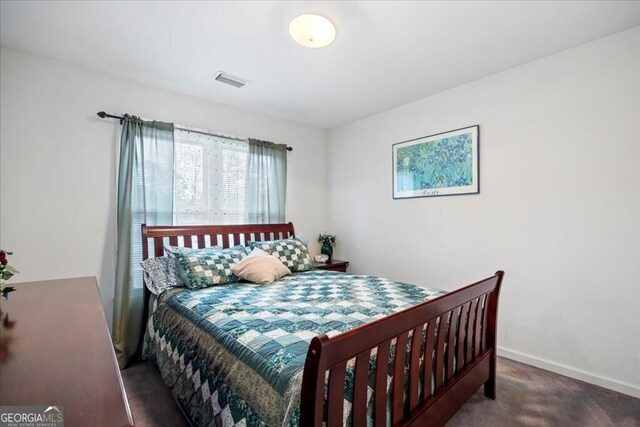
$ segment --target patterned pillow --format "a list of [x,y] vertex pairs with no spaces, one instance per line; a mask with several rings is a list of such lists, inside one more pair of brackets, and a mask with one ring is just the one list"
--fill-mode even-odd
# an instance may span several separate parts
[[161,257],[150,258],[143,261],[139,264],[142,266],[144,282],[147,287],[154,295],[158,295],[165,290],[174,287],[183,287],[184,284],[180,276],[174,259],[166,256]]
[[196,254],[201,255],[212,254],[221,250],[222,250],[222,246],[215,246],[203,248],[192,248],[179,246],[175,246],[165,245],[164,249],[166,253],[170,258],[174,260],[178,274],[183,284],[189,284],[189,279],[185,273],[185,271],[179,267],[179,261],[177,258],[176,254]]
[[185,285],[191,289],[199,289],[226,283],[238,282],[239,278],[232,273],[231,268],[247,256],[245,248],[239,245],[232,248],[226,249],[217,249],[207,248],[203,250],[181,251],[173,252],[181,277],[183,277]]
[[281,262],[293,272],[300,272],[314,269],[307,247],[299,239],[283,239],[263,242],[250,242],[251,249],[258,248],[280,259]]

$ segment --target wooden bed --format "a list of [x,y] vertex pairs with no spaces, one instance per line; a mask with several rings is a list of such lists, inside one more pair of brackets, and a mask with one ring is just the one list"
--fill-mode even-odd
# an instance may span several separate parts
[[[392,426],[440,426],[445,424],[466,401],[483,385],[486,397],[496,399],[496,342],[498,299],[503,272],[499,271],[490,277],[402,311],[330,338],[323,334],[313,338],[307,354],[303,375],[300,409],[300,426],[322,427],[324,421],[328,427],[343,426],[343,393],[348,362],[355,359],[352,416],[352,426],[365,426],[367,418],[367,391],[370,356],[376,351],[376,364],[373,392],[373,417],[375,426],[386,426],[387,412],[387,370],[383,369],[393,359],[393,382],[389,388],[391,396],[390,405]],[[164,244],[199,248],[218,245],[226,248],[251,241],[266,241],[296,236],[293,223],[277,224],[183,226],[142,226],[143,258],[164,256]],[[391,349],[395,342],[395,348],[411,348],[408,352],[398,351],[394,359]],[[421,369],[421,348],[424,353],[425,365],[430,369]],[[420,391],[419,382],[433,385]],[[148,301],[149,293],[145,287],[145,305]],[[328,375],[328,391],[325,396],[325,386]],[[432,353],[423,351],[433,347]]]

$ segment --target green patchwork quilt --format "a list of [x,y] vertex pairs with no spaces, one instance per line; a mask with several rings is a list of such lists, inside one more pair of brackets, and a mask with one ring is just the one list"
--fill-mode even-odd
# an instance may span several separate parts
[[[333,336],[445,293],[441,291],[364,275],[351,275],[320,270],[312,270],[287,276],[267,286],[242,282],[195,290],[181,288],[166,291],[158,297],[156,308],[148,323],[145,336],[144,357],[156,361],[164,380],[198,426],[297,426],[302,373],[309,344],[313,337],[322,333]],[[345,396],[345,411],[351,406]]]

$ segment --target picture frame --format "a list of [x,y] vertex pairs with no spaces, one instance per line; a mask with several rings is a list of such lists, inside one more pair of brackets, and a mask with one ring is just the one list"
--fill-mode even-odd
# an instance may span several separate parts
[[392,144],[393,184],[393,198],[398,199],[479,193],[479,125],[471,126]]

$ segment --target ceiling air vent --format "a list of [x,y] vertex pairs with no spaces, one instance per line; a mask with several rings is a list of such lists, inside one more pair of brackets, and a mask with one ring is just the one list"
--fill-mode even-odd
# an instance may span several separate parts
[[227,84],[235,87],[240,88],[244,86],[248,83],[248,80],[235,76],[234,76],[222,71],[217,71],[215,75],[215,80],[219,82]]

